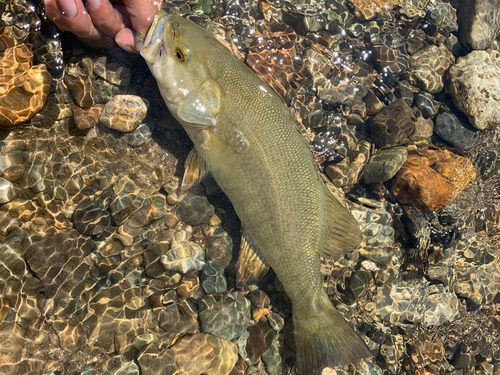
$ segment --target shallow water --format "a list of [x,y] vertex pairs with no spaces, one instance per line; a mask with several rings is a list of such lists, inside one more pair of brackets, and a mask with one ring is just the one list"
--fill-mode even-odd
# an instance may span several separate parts
[[[184,162],[193,144],[169,113],[141,56],[124,53],[116,46],[109,50],[95,50],[78,42],[72,34],[62,34],[45,18],[39,2],[0,0],[0,243],[0,372],[7,374],[100,374],[150,373],[219,374],[296,374],[291,303],[271,270],[257,284],[241,290],[235,286],[241,227],[229,201],[210,177],[184,195],[179,190]],[[323,283],[333,303],[367,342],[374,357],[323,373],[352,374],[500,374],[499,172],[500,162],[498,122],[481,129],[478,97],[467,97],[472,106],[459,100],[466,96],[455,79],[471,74],[464,60],[474,42],[461,33],[467,26],[456,9],[466,1],[404,0],[343,1],[337,0],[314,2],[176,1],[163,3],[166,9],[189,17],[211,31],[253,69],[283,98],[311,145],[313,156],[338,197],[344,195],[365,236],[362,244],[339,261],[322,260]],[[134,132],[122,132],[97,121],[104,105],[118,95],[133,95],[143,98],[148,113]],[[500,69],[499,40],[490,40],[490,51],[471,62],[474,70]],[[385,167],[370,171],[366,162],[380,158]],[[500,88],[492,77],[486,91],[491,98]],[[469,81],[472,88],[485,83],[477,77]],[[499,27],[492,9],[491,28]],[[499,108],[498,102],[483,107]]]

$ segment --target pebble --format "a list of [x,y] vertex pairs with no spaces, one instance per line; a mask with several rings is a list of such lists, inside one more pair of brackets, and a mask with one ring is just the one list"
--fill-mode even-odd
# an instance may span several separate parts
[[413,132],[417,119],[411,107],[407,105],[404,99],[398,99],[383,109],[375,116],[371,118],[370,130],[373,142],[374,142],[377,148],[384,148],[394,146],[400,144]]
[[77,127],[82,130],[89,129],[93,128],[98,123],[103,107],[104,106],[99,104],[89,108],[81,108],[77,106],[73,106],[73,114]]
[[432,95],[424,91],[422,91],[418,93],[417,97],[416,104],[418,108],[421,112],[424,118],[429,118],[434,116],[437,112],[434,101]]
[[119,224],[125,224],[133,228],[140,228],[152,221],[160,218],[164,216],[166,212],[166,197],[150,186],[138,183],[139,181],[133,181],[128,176],[124,176],[113,186],[113,190],[115,197],[109,206],[114,220]]
[[443,76],[451,64],[455,62],[455,58],[451,52],[443,45],[438,46],[434,45],[430,45],[418,51],[412,55],[410,60],[411,64],[411,68],[409,76],[409,82],[432,94],[438,93],[442,90],[444,85]]
[[496,174],[500,168],[500,151],[494,150],[486,150],[484,151],[479,151],[477,157],[476,163],[478,164],[479,170],[479,174],[483,180],[487,180]]
[[133,132],[125,134],[121,138],[128,144],[133,147],[137,147],[145,143],[152,135],[152,131],[154,128],[154,123],[147,123],[149,124],[143,123],[139,124],[139,125]]
[[461,42],[470,49],[477,50],[484,50],[490,48],[494,39],[500,30],[500,0],[470,0],[461,3],[458,12],[459,36]]
[[284,326],[285,322],[282,316],[276,313],[271,311],[267,316],[269,323],[274,330],[278,332],[282,330]]
[[211,298],[204,298],[200,300],[200,308],[199,317],[201,321],[201,328],[202,332],[209,333],[226,340],[233,340],[239,337],[245,331],[249,324],[251,313],[251,304],[249,300],[245,298],[241,298],[236,300],[230,299],[220,301],[216,301]]
[[261,356],[264,352],[268,350],[272,343],[276,333],[270,326],[266,321],[260,321],[255,324],[249,327],[248,328],[249,336],[247,341],[246,350],[251,363],[255,363]]
[[269,375],[282,375],[283,371],[283,365],[278,344],[276,340],[274,340],[269,348],[262,355],[262,359],[266,366],[266,369]]
[[469,125],[469,127],[465,126],[454,114],[447,112],[449,113],[444,113],[437,116],[435,122],[435,129],[436,133],[462,151],[466,151],[481,144],[483,140],[483,134],[479,131],[476,130]]
[[94,106],[99,100],[95,88],[95,79],[92,70],[92,60],[88,57],[82,57],[79,61],[75,58],[71,59],[66,68],[64,77],[64,81],[76,105],[82,108],[89,108]]
[[128,86],[130,82],[131,74],[130,68],[108,56],[99,56],[94,62],[93,67],[93,71],[95,75],[102,78],[108,82],[114,85],[121,86]]
[[455,105],[458,109],[465,113],[474,127],[480,130],[491,128],[496,128],[500,122],[500,51],[474,51],[463,57],[459,58],[457,63],[450,68],[450,83],[449,90]]
[[12,182],[5,179],[4,178],[0,178],[0,204],[3,204],[9,202],[13,199],[15,195],[14,186]]
[[173,271],[180,272],[184,274],[192,270],[201,270],[205,265],[204,252],[200,245],[191,241],[183,241],[172,245],[171,249],[163,255],[162,255],[160,260],[166,269]]
[[24,44],[19,44],[3,51],[0,61],[0,75],[2,79],[0,94],[0,127],[11,126],[26,122],[42,109],[49,94],[52,81],[52,77],[49,73],[45,64],[41,64],[33,66],[33,55],[30,48]]
[[233,244],[232,239],[227,232],[223,231],[207,237],[207,241],[205,245],[205,249],[206,259],[211,261],[215,261],[227,268],[232,258]]
[[399,170],[406,160],[407,156],[407,152],[406,147],[396,147],[392,148],[379,150],[371,159],[364,168],[364,180],[366,184],[373,182],[385,182],[392,178]]
[[159,325],[164,331],[168,333],[170,337],[174,337],[180,334],[194,333],[198,331],[199,329],[197,317],[187,305],[187,301],[183,301],[178,304],[173,304],[164,308],[162,308],[158,316],[159,321]]
[[87,235],[100,235],[105,229],[111,225],[111,215],[96,202],[94,202],[87,200],[78,205],[73,214],[73,222],[76,229],[81,233]]
[[395,197],[403,204],[413,204],[421,206],[423,209],[433,211],[444,207],[453,201],[457,195],[471,183],[473,182],[476,176],[475,170],[470,160],[466,158],[456,155],[446,150],[426,150],[412,149],[408,154],[407,160],[403,166],[393,179],[391,190]]
[[215,211],[213,206],[209,202],[205,195],[199,195],[194,193],[190,190],[184,198],[180,203],[178,209],[178,214],[180,219],[184,222],[188,224],[193,226],[198,225],[209,222]]
[[134,362],[136,361],[128,361],[130,362],[125,362],[117,369],[112,370],[107,372],[106,375],[140,375],[140,373],[139,366]]
[[389,75],[396,76],[406,71],[410,68],[410,59],[404,46],[397,48],[390,48],[383,44],[372,46],[371,53],[374,65],[378,72],[384,76]]
[[201,284],[206,294],[219,293],[223,293],[227,291],[227,282],[224,273],[225,266],[216,261],[212,261],[208,260],[202,272]]
[[141,97],[133,95],[117,95],[107,102],[102,111],[100,118],[100,122],[112,129],[124,132],[131,132],[137,129],[142,120],[146,117],[147,111],[147,107],[144,101]]

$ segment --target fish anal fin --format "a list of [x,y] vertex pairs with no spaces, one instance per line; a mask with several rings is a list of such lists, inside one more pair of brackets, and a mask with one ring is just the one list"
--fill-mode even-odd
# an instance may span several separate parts
[[199,155],[197,149],[193,148],[188,155],[185,162],[185,170],[181,186],[181,191],[186,191],[196,184],[200,182],[208,173],[205,162],[203,160]]
[[236,284],[239,289],[240,288],[256,282],[266,273],[269,267],[263,254],[245,229],[243,229],[237,268]]
[[362,239],[362,234],[358,222],[352,215],[347,208],[342,205],[332,194],[325,185],[326,203],[326,226],[324,237],[324,242],[320,249],[320,253],[323,257],[336,260],[343,256],[361,243]]

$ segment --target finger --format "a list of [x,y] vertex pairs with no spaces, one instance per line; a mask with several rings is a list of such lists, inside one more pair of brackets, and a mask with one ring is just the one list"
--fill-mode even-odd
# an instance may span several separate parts
[[105,44],[109,45],[109,38],[104,35],[100,30],[95,27],[90,16],[87,12],[82,3],[81,0],[44,0],[48,18],[56,24],[61,31],[71,31],[79,37],[85,40],[91,40],[95,43],[99,43],[101,40]]
[[115,37],[115,41],[120,47],[128,52],[137,53],[138,53],[135,43],[133,34],[132,30],[128,28],[123,28],[125,29],[120,30]]
[[137,32],[143,36],[146,35],[153,21],[156,14],[161,8],[161,4],[162,4],[160,0],[122,0],[130,16],[130,19],[133,27]]
[[87,6],[93,22],[97,28],[107,35],[114,37],[121,29],[131,27],[131,23],[129,19],[123,15],[120,11],[111,4],[109,0],[87,0]]

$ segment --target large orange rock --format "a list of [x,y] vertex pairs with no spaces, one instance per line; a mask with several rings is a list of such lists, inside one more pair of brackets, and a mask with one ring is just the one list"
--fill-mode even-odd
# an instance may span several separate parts
[[24,44],[20,44],[15,46],[7,48],[0,57],[0,126],[10,126],[22,123],[27,121],[43,108],[50,90],[52,78],[47,69],[45,64],[33,66],[33,54],[28,46]]
[[391,190],[397,199],[403,204],[415,204],[421,206],[423,209],[433,211],[444,207],[453,201],[459,193],[474,181],[476,173],[471,161],[468,159],[454,154],[446,150],[421,150],[414,148],[408,149],[408,156],[406,162],[393,179]]

